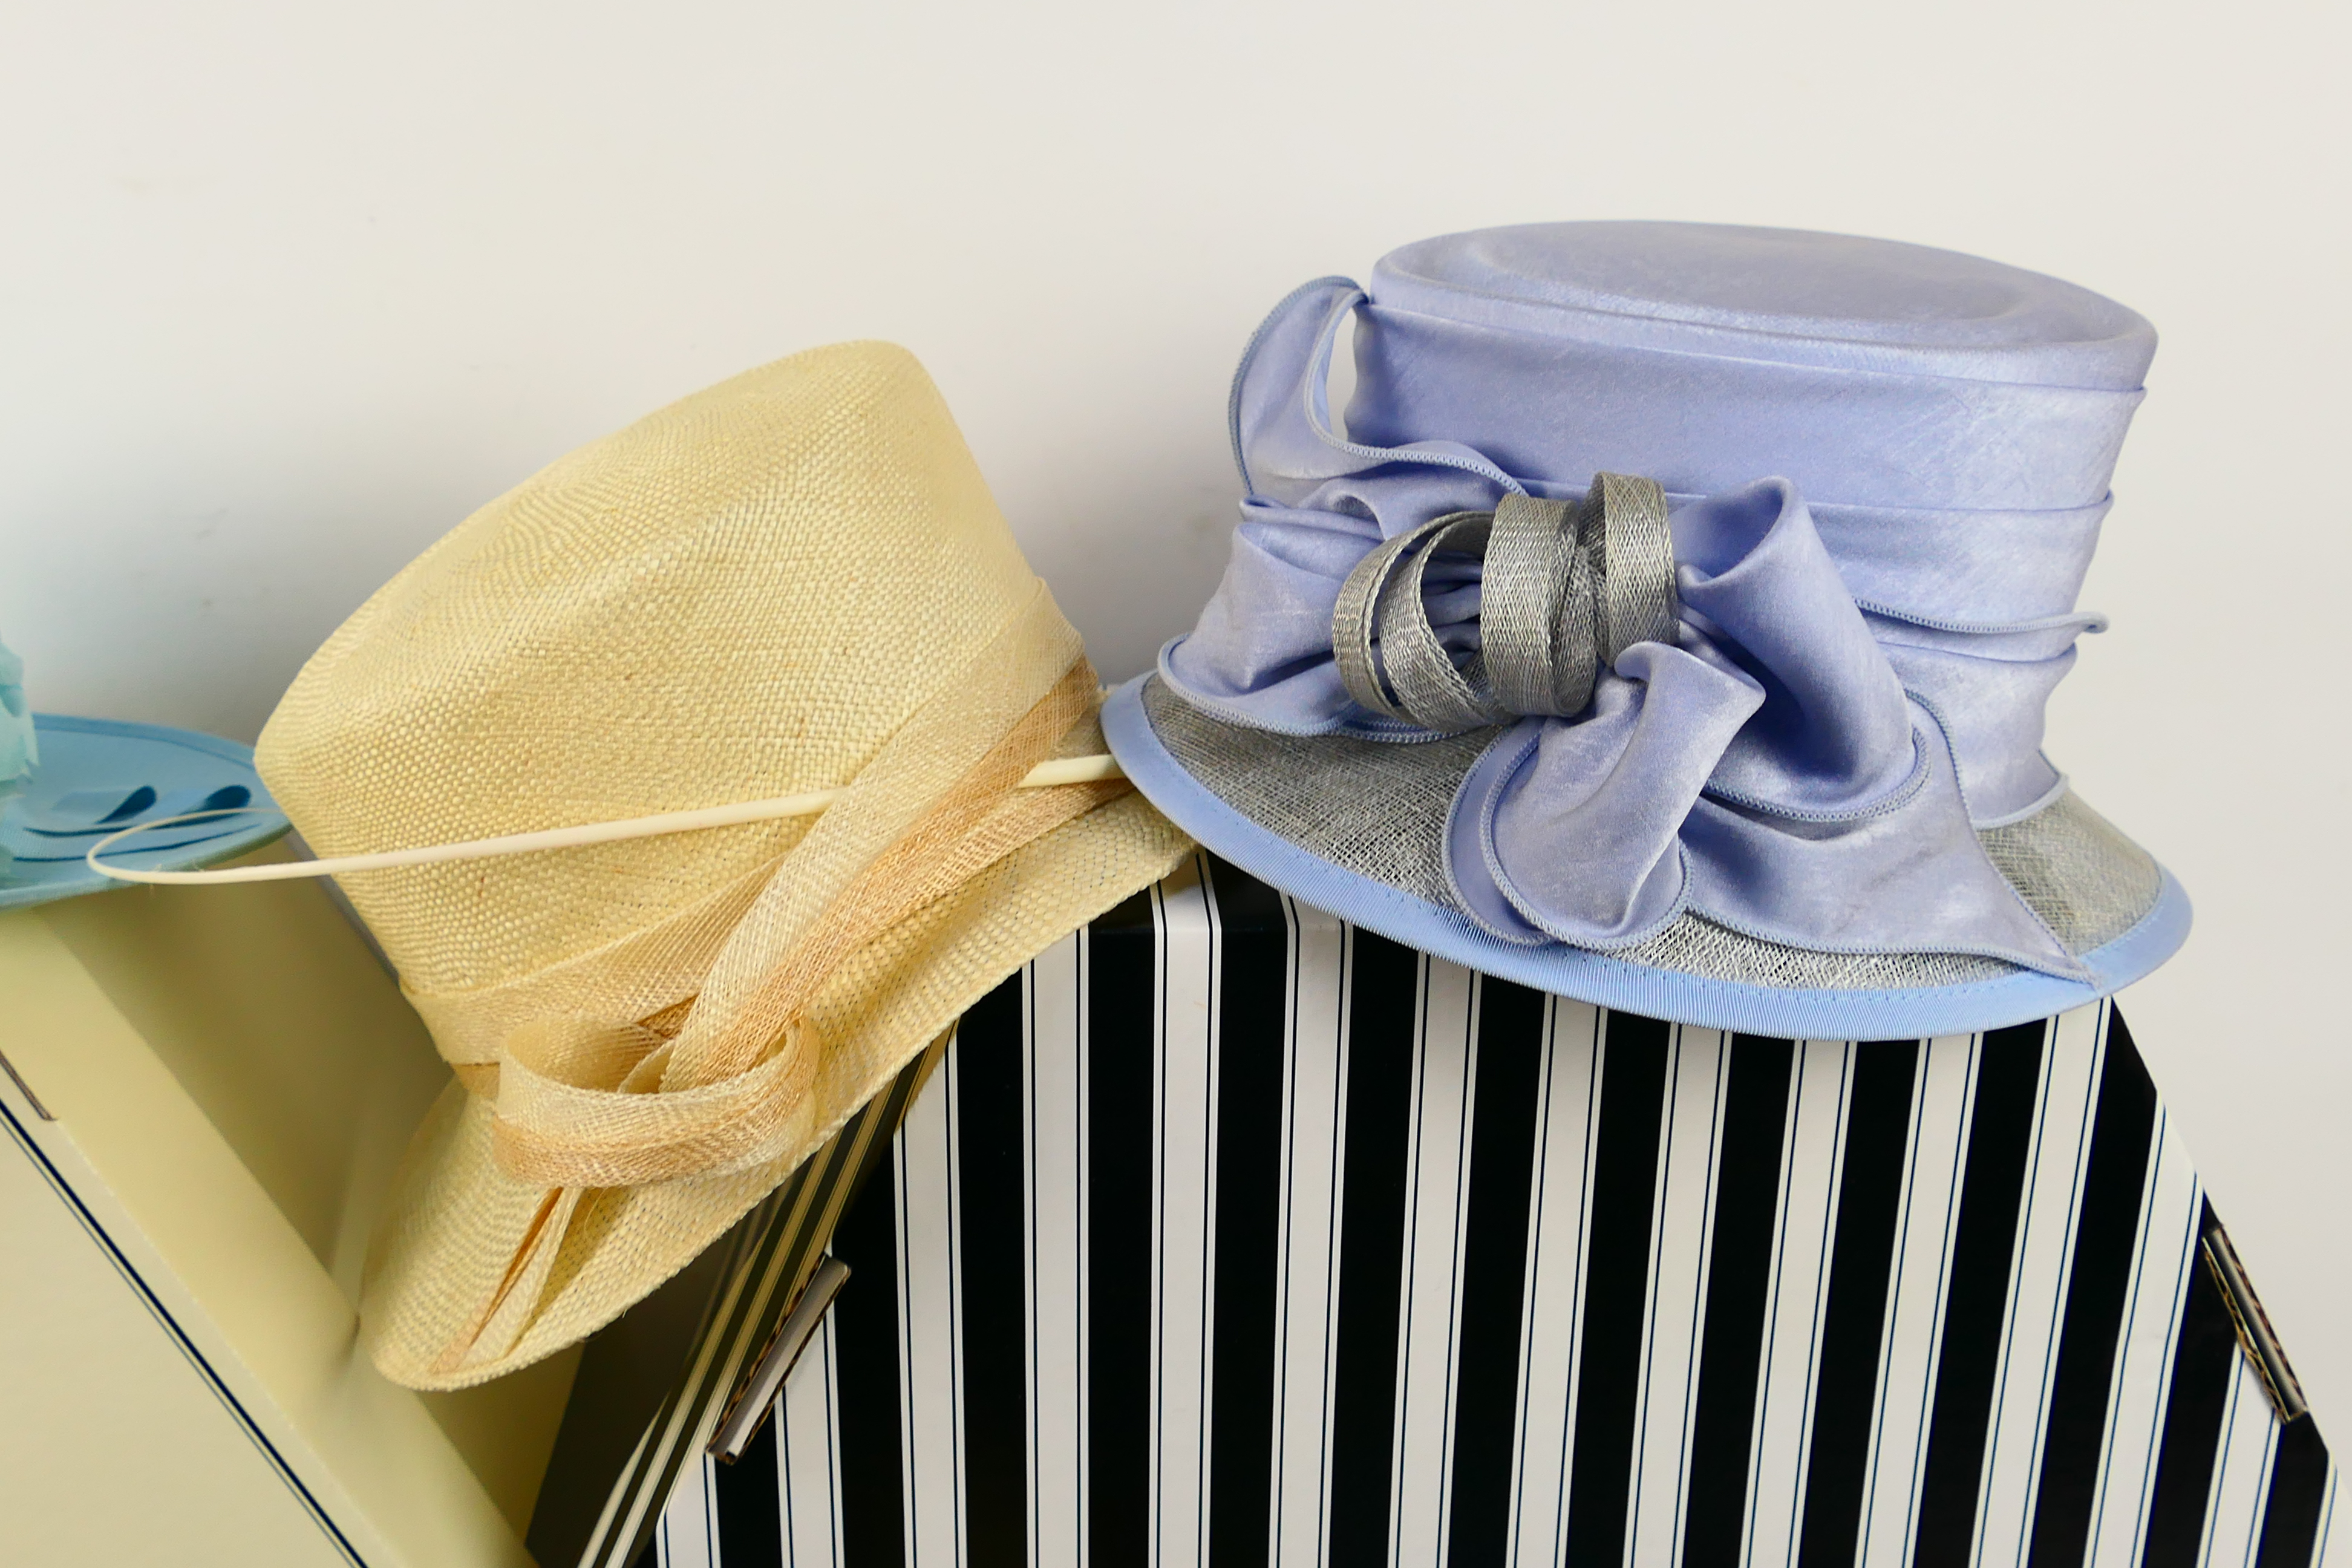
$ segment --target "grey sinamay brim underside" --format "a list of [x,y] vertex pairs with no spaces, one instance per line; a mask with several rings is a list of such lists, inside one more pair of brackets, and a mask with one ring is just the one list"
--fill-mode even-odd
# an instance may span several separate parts
[[[1444,840],[1448,810],[1463,778],[1494,734],[1485,730],[1412,745],[1341,736],[1297,737],[1250,730],[1203,715],[1155,678],[1145,683],[1143,705],[1156,735],[1178,763],[1234,810],[1321,859],[1457,914],[1463,912],[1445,874]],[[2070,792],[2031,817],[1977,834],[1997,868],[2072,953],[2084,954],[2123,934],[2156,907],[2161,877],[2154,859]],[[1637,945],[1612,950],[1612,957],[1654,968],[1727,982],[1790,989],[1874,990],[1946,986],[2001,979],[2018,971],[2002,961],[1969,953],[1856,954],[1807,950],[1748,936],[1687,911]]]

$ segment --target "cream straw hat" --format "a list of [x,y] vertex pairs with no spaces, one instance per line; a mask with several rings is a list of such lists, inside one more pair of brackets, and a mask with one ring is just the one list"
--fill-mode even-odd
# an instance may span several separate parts
[[824,813],[341,878],[458,1077],[418,1132],[371,1259],[362,1331],[375,1364],[402,1384],[450,1389],[498,1376],[579,1340],[654,1289],[770,1191],[897,1070],[1028,956],[1169,870],[1188,841],[1119,779],[1016,789],[1041,761],[1101,752],[1096,679],[1076,635],[1023,558],[934,386],[903,349],[866,342],[812,351],[718,384],[562,459],[468,519],[370,599],[303,668],[259,739],[258,770],[310,846],[328,858],[834,791]]

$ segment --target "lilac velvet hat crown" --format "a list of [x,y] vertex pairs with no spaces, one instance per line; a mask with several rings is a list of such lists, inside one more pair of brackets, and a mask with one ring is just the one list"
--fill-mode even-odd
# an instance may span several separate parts
[[[1685,1022],[1800,1037],[1926,1037],[2030,1020],[2108,994],[2153,969],[2186,937],[2189,905],[2172,877],[2074,794],[2041,750],[2044,702],[2100,618],[2074,608],[2156,335],[2127,308],[2060,280],[1939,249],[1838,236],[1693,224],[1529,225],[1428,239],[1382,258],[1368,289],[1342,278],[1310,282],[1279,304],[1248,345],[1233,385],[1231,429],[1246,494],[1226,576],[1196,626],[1105,710],[1111,749],[1147,796],[1206,846],[1297,897],[1411,945],[1554,993]],[[1331,353],[1352,318],[1358,383],[1342,427],[1329,416]]]

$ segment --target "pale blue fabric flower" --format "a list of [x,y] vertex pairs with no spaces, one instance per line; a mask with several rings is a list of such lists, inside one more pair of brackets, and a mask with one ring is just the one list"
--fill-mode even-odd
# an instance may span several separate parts
[[0,643],[0,797],[16,793],[37,762],[37,750],[31,712],[23,687],[23,663],[21,658]]

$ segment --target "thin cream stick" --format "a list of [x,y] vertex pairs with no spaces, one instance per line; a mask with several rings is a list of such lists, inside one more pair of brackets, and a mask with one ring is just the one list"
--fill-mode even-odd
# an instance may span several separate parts
[[[84,857],[91,869],[116,880],[159,885],[215,884],[291,879],[474,859],[654,837],[817,814],[845,792],[841,789],[824,789],[787,796],[394,851],[197,871],[143,870],[103,864],[100,855],[129,837],[167,826],[248,811],[250,807],[199,812],[142,823],[102,838]],[[1015,787],[1040,788],[1124,778],[1116,760],[1108,754],[1051,760],[1036,765]]]

